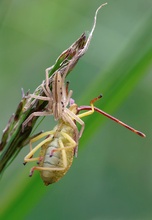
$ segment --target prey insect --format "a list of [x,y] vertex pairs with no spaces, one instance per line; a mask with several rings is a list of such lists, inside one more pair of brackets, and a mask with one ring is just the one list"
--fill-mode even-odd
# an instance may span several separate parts
[[[28,162],[36,161],[38,162],[38,166],[33,167],[30,172],[31,177],[34,171],[35,170],[39,170],[40,172],[41,177],[45,184],[46,185],[48,185],[57,181],[64,176],[64,175],[68,170],[71,166],[77,145],[78,145],[78,141],[77,137],[78,129],[76,125],[76,129],[71,126],[71,124],[61,118],[60,120],[59,118],[58,124],[53,130],[46,132],[43,133],[30,140],[30,151],[28,155],[24,158],[24,163],[26,164]],[[81,114],[77,114],[77,110],[78,106],[74,103],[71,104],[68,110],[73,114],[70,115],[75,115],[75,117],[71,117],[71,119],[75,125],[75,118],[79,118],[80,122],[82,122],[81,117],[84,117],[89,115],[93,113],[94,111],[94,107],[93,103],[102,97],[100,96],[90,101],[90,105],[91,103],[90,109],[86,112]],[[37,141],[42,138],[48,136],[46,139],[41,142],[33,149],[32,148],[32,143]],[[39,157],[33,158],[33,156],[36,151],[40,149],[41,148],[40,154]]]
[[[30,172],[29,177],[33,175],[34,170],[39,170],[42,179],[46,185],[48,185],[58,181],[63,177],[72,165],[73,158],[75,154],[75,150],[78,144],[78,140],[76,138],[75,130],[71,126],[71,125],[61,119],[60,119],[57,126],[52,130],[41,134],[30,140],[30,151],[28,155],[24,159],[24,163],[35,161],[37,161],[38,165],[33,167]],[[78,116],[76,117],[82,118],[91,114],[95,111],[109,118],[123,126],[142,137],[145,137],[145,134],[133,128],[114,117],[103,111],[99,109],[94,106],[94,102],[95,102],[102,97],[101,95],[96,98],[90,101],[90,106],[82,106],[78,107],[75,103],[70,104],[69,110],[74,114]],[[33,143],[39,140],[44,137],[48,137],[40,142],[36,147],[32,149],[32,143]],[[33,158],[33,155],[41,148],[40,152],[39,157]],[[79,112],[84,110],[88,110],[86,112],[79,114]],[[75,123],[73,117],[72,119]]]

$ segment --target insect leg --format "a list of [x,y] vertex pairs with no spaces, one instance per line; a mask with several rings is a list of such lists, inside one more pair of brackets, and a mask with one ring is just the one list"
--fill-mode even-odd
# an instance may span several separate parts
[[[56,131],[52,130],[53,131],[48,131],[40,134],[32,138],[31,139],[29,143],[30,145],[30,151],[34,150],[32,148],[32,143],[33,143],[39,140],[39,139],[43,139],[42,138],[47,136],[50,135],[55,134]],[[46,140],[47,140],[47,139],[46,138]]]
[[90,101],[90,104],[92,109],[88,111],[77,115],[79,118],[80,118],[90,115],[94,113],[94,103],[102,97],[102,95],[99,95],[99,96]]
[[[61,135],[66,139],[69,141],[70,146],[63,147],[65,148],[63,149],[62,147],[54,149],[51,151],[50,156],[53,156],[53,153],[57,151],[64,151],[62,150],[66,151],[73,148],[74,149],[75,148],[77,144],[71,137],[71,136],[66,133],[61,131]],[[59,139],[60,146],[62,146],[61,140]]]
[[61,171],[66,169],[67,165],[67,158],[65,150],[66,149],[61,139],[59,139],[59,144],[60,148],[58,148],[62,150],[63,165],[63,167],[44,167],[34,166],[30,171],[29,177],[30,176],[32,176],[34,171],[34,170],[45,171]]
[[[25,163],[33,161],[35,161],[35,158],[32,158],[32,157],[37,150],[42,147],[42,145],[46,144],[46,143],[51,141],[53,137],[52,136],[47,138],[41,142],[34,148],[33,147],[33,150],[31,145],[30,147],[31,151],[25,156],[24,161]],[[34,142],[35,142],[41,138],[47,136],[47,135],[51,135],[55,133],[55,131],[48,131],[50,132],[46,132],[39,135],[31,140],[30,145]]]
[[80,125],[82,126],[80,132],[79,133],[79,137],[81,137],[84,130],[85,124],[84,123],[80,118],[90,115],[94,113],[94,102],[95,102],[101,98],[102,96],[103,95],[99,95],[99,96],[90,101],[90,104],[92,109],[84,113],[83,113],[76,115],[74,116],[76,116],[75,119],[78,123],[79,122]]

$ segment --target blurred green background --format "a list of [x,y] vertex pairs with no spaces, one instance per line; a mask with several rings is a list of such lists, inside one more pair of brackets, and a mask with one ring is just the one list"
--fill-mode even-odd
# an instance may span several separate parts
[[[37,219],[96,220],[152,220],[152,139],[151,132],[152,128],[151,115],[152,111],[151,90],[152,75],[150,73],[152,69],[152,30],[151,26],[152,16],[152,0],[114,0],[109,0],[107,5],[99,11],[96,29],[91,44],[87,53],[79,62],[74,70],[68,77],[70,81],[70,87],[74,92],[73,97],[78,105],[88,105],[90,100],[102,93],[104,97],[95,105],[145,133],[148,137],[142,138],[113,122],[96,113],[84,119],[86,128],[79,144],[79,153],[71,168],[64,178],[55,184],[46,187],[40,178],[39,173],[35,172],[32,178],[28,177],[29,171],[33,164],[22,165],[23,159],[29,150],[28,146],[21,151],[10,166],[6,169],[0,182],[0,219],[21,219],[30,220]],[[33,91],[45,77],[45,69],[53,64],[61,52],[67,48],[85,31],[91,31],[95,9],[104,2],[97,0],[92,1],[84,0],[54,0],[50,1],[30,0],[23,1],[17,0],[0,0],[0,93],[1,107],[0,126],[1,134],[10,116],[15,110],[21,98],[21,88]],[[45,119],[36,131],[52,129],[55,123],[52,119]]]

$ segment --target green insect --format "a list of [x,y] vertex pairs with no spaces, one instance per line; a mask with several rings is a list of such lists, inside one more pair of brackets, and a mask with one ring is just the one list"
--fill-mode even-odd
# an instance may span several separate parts
[[[71,165],[73,160],[73,156],[76,154],[76,150],[78,145],[78,141],[82,134],[82,131],[78,139],[77,137],[77,133],[80,133],[76,125],[76,130],[72,125],[72,124],[67,121],[63,120],[63,118],[62,118],[58,120],[58,123],[53,130],[46,132],[43,133],[37,136],[30,141],[30,149],[31,149],[29,153],[24,159],[25,164],[28,162],[37,161],[39,165],[32,168],[30,174],[31,177],[34,171],[35,170],[39,170],[40,172],[41,177],[45,184],[46,185],[48,185],[57,181],[67,172]],[[69,108],[68,109],[71,114],[69,114],[71,118],[71,122],[72,120],[75,125],[75,120],[81,124],[81,126],[84,126],[84,123],[80,118],[87,116],[93,113],[94,111],[94,107],[93,103],[102,97],[100,96],[91,101],[90,104],[91,102],[90,110],[86,112],[81,114],[77,114],[78,110],[78,106],[74,103],[72,99],[71,98],[71,103]],[[42,138],[48,136],[46,139],[41,142],[33,149],[32,148],[32,143],[37,141]],[[40,154],[38,158],[33,158],[34,153],[41,148]]]
[[[77,131],[70,124],[62,119],[59,119],[57,124],[53,130],[43,133],[30,140],[30,151],[28,155],[24,159],[24,164],[30,162],[37,161],[38,165],[33,167],[30,172],[29,177],[33,175],[34,170],[40,170],[40,175],[45,185],[48,185],[58,181],[64,176],[69,169],[71,167],[74,155],[77,155],[77,148],[79,139],[76,138],[76,133],[80,132],[79,131],[76,125]],[[145,137],[145,134],[131,127],[114,117],[99,109],[93,106],[95,102],[102,97],[101,95],[96,98],[90,101],[90,106],[82,106],[78,107],[71,99],[70,106],[68,110],[75,116],[70,118],[75,124],[75,118],[82,118],[91,114],[95,111],[113,120],[118,123],[142,137]],[[33,143],[43,138],[43,137],[47,137],[36,146],[36,147],[32,149],[32,143]],[[39,157],[34,158],[33,156],[40,148],[40,152]],[[79,114],[79,112],[84,110],[88,110],[86,112]]]

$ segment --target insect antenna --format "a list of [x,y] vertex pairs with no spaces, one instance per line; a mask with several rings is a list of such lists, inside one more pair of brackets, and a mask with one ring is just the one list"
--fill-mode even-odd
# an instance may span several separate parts
[[80,111],[87,110],[92,110],[92,108],[93,105],[94,110],[95,111],[105,116],[119,124],[133,132],[142,137],[146,137],[147,136],[143,133],[137,130],[123,122],[109,114],[100,109],[96,107],[94,107],[93,104],[94,102],[98,100],[98,99],[102,97],[102,95],[99,96],[90,101],[90,104],[91,106],[81,106],[77,108],[79,114]]

